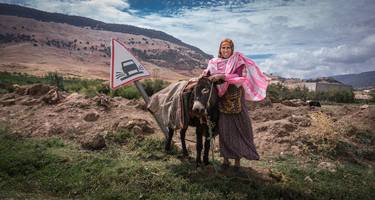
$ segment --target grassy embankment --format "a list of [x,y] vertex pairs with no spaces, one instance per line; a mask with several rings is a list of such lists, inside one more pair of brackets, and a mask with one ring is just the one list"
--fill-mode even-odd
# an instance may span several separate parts
[[[373,132],[358,130],[353,131],[343,139],[351,138],[356,143],[350,143],[343,140],[337,140],[337,136],[330,138],[310,135],[306,144],[315,148],[318,152],[308,152],[305,157],[283,156],[276,156],[253,162],[245,163],[244,173],[236,174],[231,170],[224,172],[216,172],[212,166],[196,170],[194,162],[178,159],[178,154],[176,150],[170,155],[164,153],[161,139],[137,137],[128,131],[112,133],[105,138],[109,147],[100,151],[85,151],[80,149],[79,145],[74,141],[65,141],[59,138],[22,138],[14,135],[4,124],[0,124],[0,198],[33,199],[65,199],[69,198],[88,199],[281,199],[375,199],[375,181],[374,168],[354,160],[338,160],[344,157],[354,156],[358,159],[371,159],[374,151],[375,137]],[[93,80],[63,79],[62,86],[64,90],[71,92],[80,92],[90,96],[103,89],[102,81]],[[44,77],[37,77],[21,74],[0,73],[0,84],[18,84],[45,83],[60,86],[53,75]],[[322,160],[327,158],[337,163],[336,173],[321,169],[317,166]],[[324,151],[330,155],[321,155],[319,151]],[[0,92],[11,92],[3,88]],[[270,169],[272,178],[268,177]],[[333,143],[326,141],[337,141]]]
[[[91,199],[277,199],[281,198],[286,199],[375,199],[375,180],[373,168],[351,163],[340,165],[335,173],[317,169],[318,160],[311,159],[306,162],[302,162],[295,157],[289,156],[270,158],[252,162],[253,169],[247,168],[239,176],[230,170],[226,172],[216,172],[212,166],[200,169],[196,169],[193,161],[179,160],[175,148],[170,156],[163,151],[163,140],[152,138],[135,137],[131,132],[124,131],[110,134],[106,139],[109,147],[100,151],[84,151],[73,141],[64,141],[58,138],[21,138],[14,135],[2,124],[0,130],[0,198],[41,199],[64,199],[68,198]],[[269,168],[276,179],[267,178],[256,171]],[[308,175],[312,181],[304,180]]]

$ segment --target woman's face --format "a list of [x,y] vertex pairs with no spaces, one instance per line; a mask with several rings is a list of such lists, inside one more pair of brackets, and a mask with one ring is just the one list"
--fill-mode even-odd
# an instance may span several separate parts
[[223,58],[225,59],[229,58],[232,54],[232,50],[231,46],[227,43],[225,43],[221,45],[220,52]]

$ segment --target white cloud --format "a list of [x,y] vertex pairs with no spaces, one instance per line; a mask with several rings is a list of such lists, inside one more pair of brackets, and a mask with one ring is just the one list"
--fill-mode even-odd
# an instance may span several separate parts
[[[240,51],[247,55],[252,54],[275,54],[275,56],[264,60],[260,60],[259,65],[265,72],[273,72],[288,77],[309,77],[375,70],[375,65],[373,52],[375,52],[375,3],[371,0],[297,0],[293,1],[273,0],[258,0],[236,7],[225,6],[200,8],[185,10],[179,15],[168,17],[155,14],[140,17],[122,11],[129,8],[129,4],[123,0],[47,1],[26,0],[24,1],[2,1],[10,3],[18,3],[50,12],[60,12],[73,15],[79,15],[111,23],[131,24],[136,26],[160,30],[172,35],[209,53],[216,56],[219,41],[224,38],[232,38],[235,42],[236,50]],[[235,5],[237,1],[232,1],[229,5]]]
[[266,69],[286,77],[311,77],[335,75],[339,74],[356,73],[375,70],[375,56],[374,52],[375,48],[375,35],[371,35],[359,41],[357,44],[347,45],[341,45],[330,48],[325,47],[312,51],[301,50],[296,52],[288,53],[282,53],[271,59],[267,59],[259,65],[266,66]]

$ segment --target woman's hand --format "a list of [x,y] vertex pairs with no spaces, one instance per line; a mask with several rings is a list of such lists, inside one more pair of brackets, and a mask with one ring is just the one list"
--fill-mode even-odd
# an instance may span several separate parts
[[225,78],[224,74],[217,74],[210,76],[209,79],[214,82],[217,82],[222,80],[223,82],[225,79]]

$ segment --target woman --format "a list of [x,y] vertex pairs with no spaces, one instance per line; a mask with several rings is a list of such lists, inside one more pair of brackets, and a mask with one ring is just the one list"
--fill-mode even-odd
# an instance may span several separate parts
[[231,39],[224,39],[220,44],[218,58],[214,58],[209,61],[207,69],[204,71],[204,75],[210,75],[214,81],[224,80],[224,83],[218,85],[219,97],[220,95],[219,108],[220,112],[218,125],[219,131],[220,155],[224,157],[223,166],[224,169],[228,168],[230,164],[229,159],[234,159],[236,169],[240,169],[240,159],[245,158],[249,160],[259,160],[259,156],[254,145],[252,127],[246,106],[245,100],[255,101],[259,101],[265,98],[268,82],[268,78],[264,76],[255,63],[251,59],[247,58],[240,53],[234,51],[234,45]]

